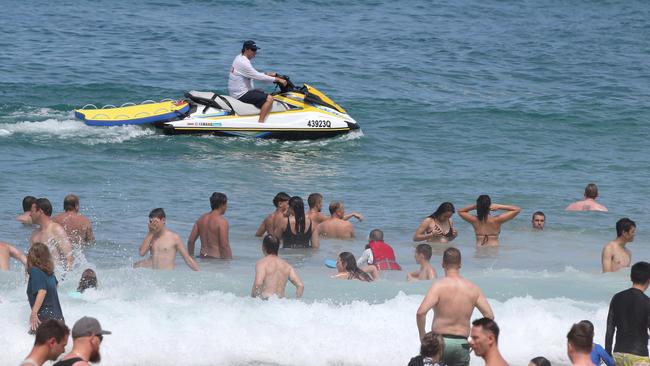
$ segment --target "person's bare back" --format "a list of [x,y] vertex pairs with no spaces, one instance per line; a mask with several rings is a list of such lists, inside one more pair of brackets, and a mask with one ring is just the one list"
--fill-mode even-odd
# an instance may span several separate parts
[[585,199],[583,200],[574,202],[567,206],[565,210],[568,211],[597,211],[606,212],[609,210],[605,206],[597,202],[593,199]]
[[354,238],[354,226],[348,221],[334,217],[333,217],[318,225],[317,229],[320,236],[331,239],[350,239]]
[[304,286],[302,282],[292,266],[277,255],[280,243],[278,238],[268,234],[264,239],[262,246],[262,251],[265,256],[256,263],[255,272],[255,277],[251,293],[251,297],[260,297],[265,299],[275,295],[281,298],[285,296],[285,290],[287,282],[290,281],[296,288],[296,298],[302,297]]
[[218,211],[212,211],[201,216],[194,226],[190,235],[191,247],[188,242],[188,250],[191,254],[194,250],[194,242],[197,236],[200,238],[201,244],[199,256],[226,259],[232,258],[232,255],[228,239],[228,221]]
[[86,244],[94,242],[95,240],[91,222],[88,218],[73,211],[67,211],[57,215],[52,218],[53,221],[59,224],[63,227],[71,242],[77,244]]

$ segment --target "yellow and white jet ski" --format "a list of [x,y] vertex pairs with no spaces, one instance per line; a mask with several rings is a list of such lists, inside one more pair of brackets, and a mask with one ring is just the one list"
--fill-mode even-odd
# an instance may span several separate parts
[[245,103],[226,95],[220,95],[210,92],[189,91],[185,96],[190,104],[190,110],[186,117],[180,120],[167,122],[156,125],[163,128],[164,134],[207,134],[261,138],[273,138],[290,140],[314,139],[335,136],[359,129],[357,122],[341,107],[317,89],[306,84],[296,89],[287,76],[282,76],[288,81],[286,86],[280,86],[280,91],[273,94],[274,104],[264,124],[258,122],[260,110],[253,105]]

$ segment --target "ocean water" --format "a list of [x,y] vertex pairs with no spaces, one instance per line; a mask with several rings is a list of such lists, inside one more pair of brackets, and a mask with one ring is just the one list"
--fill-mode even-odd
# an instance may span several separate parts
[[[446,200],[459,207],[473,203],[479,194],[491,194],[493,202],[520,205],[523,213],[502,228],[500,249],[478,252],[471,227],[455,216],[459,236],[452,244],[463,251],[463,274],[480,285],[492,305],[502,332],[499,348],[512,365],[525,365],[530,358],[543,354],[555,364],[567,365],[565,336],[572,323],[589,318],[596,325],[596,342],[604,342],[607,308],[611,295],[629,286],[628,271],[600,275],[601,246],[615,237],[615,221],[630,216],[638,224],[637,238],[630,246],[634,261],[650,259],[648,205],[650,173],[650,6],[644,1],[402,1],[317,2],[311,1],[165,1],[25,2],[1,0],[4,12],[0,33],[0,239],[26,249],[31,229],[14,222],[23,196],[49,197],[59,213],[66,193],[79,194],[83,213],[93,220],[98,243],[77,253],[80,266],[61,283],[60,298],[68,324],[84,315],[96,316],[113,333],[102,345],[104,365],[401,365],[419,352],[414,313],[430,284],[405,282],[403,273],[392,273],[373,284],[333,280],[322,262],[344,250],[360,255],[369,230],[381,227],[405,269],[415,269],[411,236],[421,220]],[[344,107],[361,124],[362,132],[327,140],[290,142],[190,136],[167,136],[147,127],[91,128],[74,119],[73,110],[89,103],[104,105],[181,96],[189,89],[225,92],[228,70],[244,39],[255,39],[261,48],[253,64],[260,70],[289,74],[295,82],[314,85]],[[273,209],[271,199],[279,190],[302,196],[321,191],[327,201],[343,199],[348,210],[364,213],[365,221],[355,224],[358,239],[349,242],[325,241],[317,252],[294,250],[280,253],[297,268],[306,285],[304,300],[275,299],[265,302],[249,298],[255,262],[261,255],[259,241],[253,234],[260,221]],[[209,209],[208,196],[216,190],[228,194],[232,262],[199,262],[202,272],[192,274],[180,259],[174,273],[132,269],[151,208],[164,207],[170,228],[186,239],[196,218]],[[29,313],[22,270],[15,264],[10,272],[0,274],[0,364],[17,364],[29,351],[33,339],[26,333]],[[579,198],[588,182],[596,182],[608,213],[566,213],[563,207]],[[69,295],[85,266],[97,269],[101,288],[76,298]],[[547,213],[547,228],[543,233],[530,230],[530,217],[536,209]],[[435,246],[432,260],[439,274],[442,246]],[[472,365],[483,364],[472,355]]]

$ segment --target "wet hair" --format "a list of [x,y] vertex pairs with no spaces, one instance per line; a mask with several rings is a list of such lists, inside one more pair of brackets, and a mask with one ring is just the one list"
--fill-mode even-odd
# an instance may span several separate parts
[[593,331],[591,331],[588,325],[581,322],[573,325],[567,335],[567,340],[573,347],[576,351],[589,354],[591,352],[593,345]]
[[301,197],[295,196],[290,198],[289,203],[290,208],[293,212],[295,219],[295,230],[297,234],[305,233],[305,218],[304,203]]
[[534,220],[535,216],[541,216],[545,218],[545,214],[541,211],[538,211],[534,212],[531,218],[532,219]]
[[444,213],[451,212],[452,214],[455,213],[455,208],[452,203],[448,202],[442,202],[444,203],[440,204],[436,211],[427,217],[434,219],[434,220],[438,220],[440,216]]
[[280,202],[282,202],[289,201],[290,197],[287,193],[284,192],[280,192],[276,194],[273,200],[273,203],[276,208],[277,208]]
[[425,259],[429,260],[432,256],[432,249],[430,245],[429,244],[421,243],[423,244],[419,244],[416,248],[416,253],[422,254],[425,258]]
[[491,199],[489,195],[481,195],[477,198],[476,205],[477,216],[480,222],[481,221],[486,221],[488,215],[489,215],[491,203]]
[[484,317],[483,318],[477,319],[472,322],[473,327],[474,326],[480,326],[484,332],[485,331],[491,333],[495,336],[495,342],[499,343],[498,342],[499,332],[500,332],[499,328],[496,322],[490,318]]
[[330,203],[329,208],[329,213],[333,215],[343,204],[343,202],[341,201],[334,201]]
[[27,256],[27,260],[26,271],[29,275],[31,269],[35,267],[40,269],[49,275],[52,275],[54,272],[54,264],[50,250],[45,244],[38,242],[32,245],[29,250]]
[[585,187],[584,196],[587,198],[596,199],[598,196],[598,188],[595,183],[590,183]]
[[30,211],[33,204],[36,203],[36,198],[32,196],[25,196],[22,201],[23,212],[25,212]]
[[635,284],[645,285],[650,279],[650,263],[643,261],[641,261],[634,264],[631,268],[630,275],[631,281]]
[[35,334],[35,340],[34,345],[44,345],[49,339],[54,338],[58,344],[70,333],[70,329],[67,327],[63,321],[54,319],[47,319],[41,323],[37,330]]
[[552,366],[549,360],[542,356],[538,356],[530,360],[530,364],[531,363],[536,366]]
[[369,241],[383,241],[384,239],[384,233],[379,229],[373,229],[369,234]]
[[42,210],[47,216],[51,216],[52,212],[52,206],[50,202],[47,198],[40,198],[36,199],[35,204],[37,205],[38,209]]
[[636,226],[635,222],[628,218],[622,218],[617,221],[616,226],[617,237],[618,237],[622,236],[624,232],[629,232],[633,226],[636,228]]
[[[444,341],[442,335],[433,332],[429,332],[424,335],[421,341],[420,356],[433,358],[433,357],[437,356],[441,357],[444,351]],[[439,361],[439,359],[434,359],[433,362]]]
[[77,290],[78,292],[83,293],[86,289],[93,288],[97,288],[97,276],[94,270],[93,270],[89,268],[83,271]]
[[163,220],[161,219],[166,219],[166,215],[164,209],[162,208],[154,208],[149,214],[149,219],[156,218]]
[[313,208],[322,201],[323,197],[320,193],[313,193],[308,196],[308,204],[310,208]]
[[219,192],[215,192],[211,195],[210,200],[210,205],[212,210],[218,209],[227,203],[227,196],[224,194]]
[[348,279],[352,279],[355,278],[363,281],[370,282],[374,279],[368,274],[360,269],[357,265],[356,260],[353,254],[349,252],[343,252],[339,254],[339,258],[341,261],[345,269],[349,274]]
[[280,242],[278,238],[274,236],[269,234],[264,237],[262,245],[268,255],[269,254],[278,255],[279,248],[280,244]]
[[73,194],[69,194],[65,196],[63,205],[64,211],[68,211],[73,210],[79,205],[79,197]]
[[443,265],[447,266],[447,267],[451,266],[452,267],[459,267],[461,263],[461,253],[457,248],[451,247],[445,250],[443,254]]

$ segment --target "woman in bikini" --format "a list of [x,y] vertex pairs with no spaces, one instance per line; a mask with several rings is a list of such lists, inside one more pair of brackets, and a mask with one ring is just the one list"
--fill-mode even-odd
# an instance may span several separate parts
[[413,241],[419,242],[424,241],[435,243],[446,243],[455,239],[458,233],[453,224],[451,217],[455,212],[455,209],[452,203],[448,202],[443,202],[435,212],[423,220],[413,236]]
[[[519,207],[511,205],[492,204],[489,195],[482,195],[477,198],[476,204],[459,209],[458,213],[460,217],[471,224],[474,229],[476,237],[476,243],[477,247],[488,246],[499,246],[499,237],[501,225],[517,216],[521,210]],[[497,216],[491,216],[489,211],[507,211]],[[468,212],[476,210],[477,214],[476,217]]]

